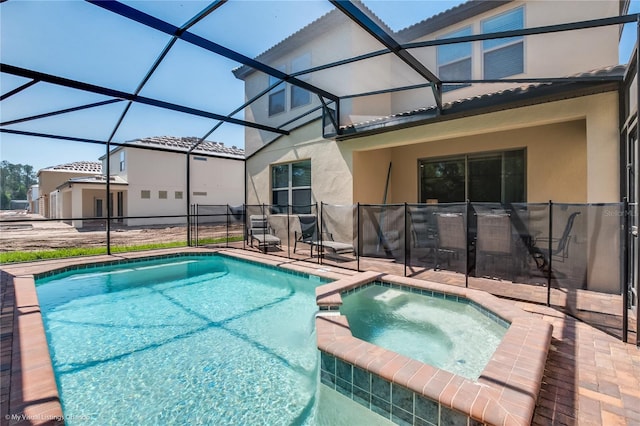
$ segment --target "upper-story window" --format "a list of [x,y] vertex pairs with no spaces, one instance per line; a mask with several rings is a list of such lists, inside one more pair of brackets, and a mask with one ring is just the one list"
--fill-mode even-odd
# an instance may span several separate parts
[[[291,85],[290,101],[291,109],[311,103],[311,93],[303,88]],[[311,67],[311,57],[309,53],[307,53],[292,60],[291,65],[291,73],[294,73],[308,69]],[[300,80],[304,81],[309,79],[308,75],[302,75],[297,77]]]
[[[269,94],[268,114],[271,116],[284,112],[288,109],[293,109],[311,103],[311,93],[305,89],[292,85],[281,83],[273,88]],[[290,60],[289,69],[290,74],[308,69],[311,65],[311,55],[307,53]],[[270,76],[268,82],[270,87],[281,81],[278,78]],[[300,75],[295,78],[304,81],[309,81],[309,75]],[[287,67],[283,65],[275,68],[283,72],[287,72]],[[287,90],[289,93],[289,100],[287,106]]]
[[[522,73],[524,72],[524,45],[523,36],[488,40],[483,40],[483,67],[485,79],[496,79]],[[499,32],[520,29],[524,29],[524,8],[521,7],[488,19],[482,22],[482,33],[488,33]]]
[[[269,116],[275,115],[285,111],[285,103],[286,99],[285,94],[285,84],[276,85],[269,94]],[[269,87],[277,83],[278,83],[279,79],[273,76],[269,76]],[[275,67],[279,70],[285,72],[285,67]]]
[[[472,76],[472,44],[468,42],[466,43],[461,43],[438,46],[437,51],[438,75],[441,80],[470,80]],[[472,35],[472,27],[467,27],[450,33],[438,38],[451,38]],[[443,86],[443,91],[448,91],[467,86],[465,83],[460,85],[449,85]]]
[[124,171],[125,169],[125,152],[123,149],[121,152],[120,150],[119,161],[119,171]]

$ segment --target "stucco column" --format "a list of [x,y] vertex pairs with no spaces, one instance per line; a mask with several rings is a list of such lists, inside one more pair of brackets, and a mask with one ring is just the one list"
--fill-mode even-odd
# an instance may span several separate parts
[[586,122],[587,130],[587,168],[588,172],[587,191],[587,203],[619,202],[619,139],[618,116],[618,99],[617,92],[611,92],[595,98],[590,98]]
[[[587,203],[612,203],[619,202],[620,191],[619,182],[620,167],[619,159],[618,97],[616,92],[611,92],[590,100],[586,121],[587,137]],[[586,236],[588,267],[587,275],[588,289],[596,291],[611,291],[619,286],[620,276],[620,249],[619,218],[614,214],[616,210],[594,206],[586,209]]]
[[[70,193],[71,213],[71,217],[76,218],[83,217],[82,200],[82,189],[78,185],[74,185],[71,189]],[[83,220],[73,220],[72,225],[76,228],[83,228]]]

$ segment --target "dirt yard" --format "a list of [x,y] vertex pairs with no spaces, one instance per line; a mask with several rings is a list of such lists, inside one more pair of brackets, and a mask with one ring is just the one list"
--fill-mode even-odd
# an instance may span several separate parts
[[[0,252],[15,251],[34,251],[59,248],[86,247],[95,247],[106,246],[106,233],[104,223],[86,226],[80,229],[75,228],[62,222],[37,220],[43,218],[42,216],[17,212],[0,212]],[[187,225],[163,225],[130,227],[114,224],[111,229],[111,244],[115,246],[125,245],[130,246],[154,243],[182,241],[186,243],[187,239]],[[227,234],[224,225],[217,226],[199,226],[198,238],[212,238],[223,237]]]

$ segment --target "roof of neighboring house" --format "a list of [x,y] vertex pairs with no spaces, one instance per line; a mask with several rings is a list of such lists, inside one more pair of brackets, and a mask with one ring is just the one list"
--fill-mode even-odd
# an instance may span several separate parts
[[567,98],[592,94],[602,90],[603,84],[621,81],[626,69],[626,65],[616,65],[597,69],[567,77],[585,77],[596,78],[596,80],[579,82],[569,80],[559,83],[534,83],[460,99],[443,104],[441,115],[437,115],[437,106],[431,106],[403,112],[341,127],[347,137],[356,133],[372,131],[387,131],[395,129],[401,125],[418,125],[431,120],[464,114],[470,115],[485,112],[485,108],[496,110],[503,109],[506,104],[511,105],[515,102],[526,101],[531,104],[554,100],[546,97]]
[[[99,175],[95,176],[91,176],[79,177],[71,178],[56,188],[59,189],[72,184],[96,184],[104,186],[106,183],[106,179],[104,175]],[[128,185],[128,182],[120,176],[110,176],[110,185]]]
[[93,174],[102,174],[102,162],[80,161],[79,162],[75,162],[53,166],[47,167],[38,171],[38,174],[43,171],[75,172]]
[[[198,143],[202,139],[197,137],[156,136],[143,138],[127,142],[127,144],[144,145],[172,150],[181,152],[185,152]],[[222,142],[204,141],[193,150],[193,154],[203,154],[226,157],[239,158],[244,158],[244,150],[235,146],[227,147]]]

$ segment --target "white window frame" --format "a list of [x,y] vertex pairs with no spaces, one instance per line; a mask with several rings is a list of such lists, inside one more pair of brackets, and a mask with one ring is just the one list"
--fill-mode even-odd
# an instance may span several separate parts
[[[306,159],[297,161],[288,163],[272,164],[270,176],[271,180],[271,198],[273,201],[274,197],[273,196],[275,192],[287,192],[287,205],[292,205],[293,197],[293,190],[309,190],[309,206],[312,202],[312,194],[311,189],[313,185],[293,186],[293,165],[308,162],[311,168],[311,159]],[[285,166],[285,164],[288,168],[288,179],[286,187],[276,188],[273,187],[273,173],[274,167],[281,166]]]
[[126,165],[126,161],[125,163],[126,158],[124,149],[120,151],[119,160],[119,171],[125,171]]

